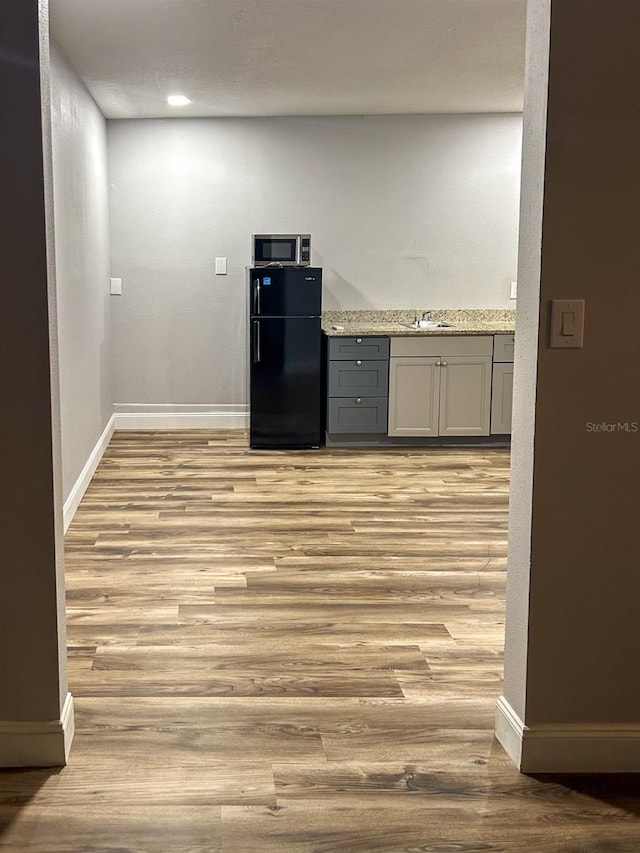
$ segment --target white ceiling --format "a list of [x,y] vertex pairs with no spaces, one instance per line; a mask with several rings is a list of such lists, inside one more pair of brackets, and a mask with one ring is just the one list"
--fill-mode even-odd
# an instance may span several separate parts
[[[182,116],[223,116],[503,112],[520,112],[522,105],[526,0],[50,0],[52,35],[82,78],[107,118]],[[167,94],[185,93],[193,102],[180,110],[166,105]]]

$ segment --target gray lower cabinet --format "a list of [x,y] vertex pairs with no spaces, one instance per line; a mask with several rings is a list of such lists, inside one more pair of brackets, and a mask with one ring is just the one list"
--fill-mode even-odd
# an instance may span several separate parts
[[327,432],[331,434],[387,433],[388,399],[389,339],[381,336],[365,336],[361,337],[329,337],[328,346],[327,392]]
[[513,380],[513,367],[515,335],[495,335],[494,340],[494,351],[492,379],[491,434],[510,434],[512,418]]
[[457,337],[393,338],[391,343],[388,435],[393,436],[489,436],[490,421],[492,352],[493,342],[490,337]]
[[510,434],[511,428],[514,335],[416,335],[387,338],[382,336],[329,337],[327,349],[327,432],[329,436],[373,434],[410,438],[467,437]]

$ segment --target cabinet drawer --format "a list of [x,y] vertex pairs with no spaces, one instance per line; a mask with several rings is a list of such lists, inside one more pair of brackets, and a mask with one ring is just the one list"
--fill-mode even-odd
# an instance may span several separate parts
[[358,359],[350,361],[329,361],[329,374],[328,397],[354,397],[358,396],[369,397],[382,397],[388,394],[388,361],[379,361]]
[[329,398],[327,432],[332,433],[387,433],[387,414],[388,402],[386,397],[352,397],[350,398]]
[[389,355],[389,338],[385,337],[361,336],[363,337],[329,337],[329,360],[381,359],[387,359]]
[[515,335],[510,335],[502,334],[494,336],[494,354],[493,358],[494,362],[514,362],[514,353]]
[[478,356],[491,355],[493,350],[493,337],[481,335],[450,336],[444,335],[431,335],[417,336],[391,337],[391,356],[410,357],[465,356],[469,355]]

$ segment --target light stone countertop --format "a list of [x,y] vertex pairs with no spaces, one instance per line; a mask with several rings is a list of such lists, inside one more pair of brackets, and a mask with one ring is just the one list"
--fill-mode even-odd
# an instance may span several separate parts
[[[370,335],[393,336],[444,336],[510,334],[515,334],[515,309],[443,309],[431,311],[434,320],[451,324],[451,328],[442,328],[432,327],[412,329],[402,325],[401,322],[412,322],[416,315],[416,311],[398,310],[360,311],[327,311],[322,314],[322,330],[329,336],[359,336]],[[342,326],[342,329],[334,329],[334,325]],[[425,312],[421,310],[417,313],[419,317]]]

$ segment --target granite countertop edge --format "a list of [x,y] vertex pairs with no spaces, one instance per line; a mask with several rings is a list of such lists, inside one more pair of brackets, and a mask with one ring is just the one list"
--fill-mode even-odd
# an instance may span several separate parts
[[[508,309],[451,309],[447,310],[432,311],[435,321],[451,323],[451,327],[440,328],[432,327],[412,329],[402,326],[402,322],[411,322],[417,312],[399,310],[377,311],[344,311],[324,312],[322,320],[322,331],[329,337],[354,336],[450,336],[473,335],[515,334],[515,311]],[[334,325],[343,326],[335,330]]]

